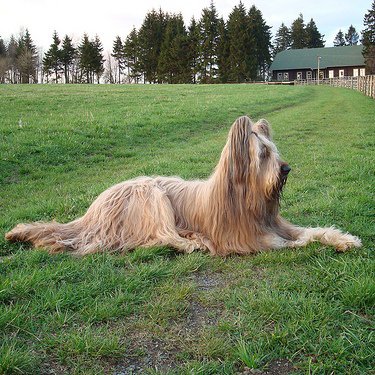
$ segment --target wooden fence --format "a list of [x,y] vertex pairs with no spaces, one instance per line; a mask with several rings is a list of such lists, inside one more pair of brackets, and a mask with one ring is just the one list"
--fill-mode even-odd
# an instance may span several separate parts
[[319,80],[299,80],[293,81],[295,85],[329,85],[335,87],[341,87],[353,89],[357,90],[370,97],[375,99],[375,75],[370,75],[366,76],[351,77],[331,78],[327,78]]

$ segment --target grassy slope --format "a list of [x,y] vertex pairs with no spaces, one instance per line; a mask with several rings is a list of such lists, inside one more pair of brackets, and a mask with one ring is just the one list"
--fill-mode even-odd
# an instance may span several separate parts
[[255,256],[220,259],[203,254],[177,255],[169,249],[138,250],[125,256],[102,254],[75,260],[68,255],[50,256],[41,251],[24,251],[26,247],[8,244],[0,237],[0,372],[56,372],[91,373],[127,371],[156,366],[164,372],[189,373],[236,373],[246,365],[255,368],[272,367],[278,358],[298,372],[323,373],[368,373],[374,364],[373,310],[375,297],[373,244],[374,126],[374,101],[353,91],[320,87],[270,87],[239,85],[215,86],[0,86],[0,183],[1,235],[19,221],[56,219],[64,222],[81,215],[96,195],[115,182],[142,174],[180,175],[185,178],[203,178],[208,176],[217,161],[231,122],[239,115],[248,114],[254,118],[265,117],[273,124],[275,140],[283,156],[294,167],[284,194],[282,212],[291,221],[303,225],[336,225],[360,236],[364,243],[364,248],[345,254],[335,254],[332,249],[315,244],[303,249],[265,253]]

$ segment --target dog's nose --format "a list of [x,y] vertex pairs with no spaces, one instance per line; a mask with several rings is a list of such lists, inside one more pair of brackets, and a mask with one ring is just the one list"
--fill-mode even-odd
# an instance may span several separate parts
[[289,165],[287,164],[282,164],[281,167],[281,173],[285,175],[287,175],[290,171],[291,169]]

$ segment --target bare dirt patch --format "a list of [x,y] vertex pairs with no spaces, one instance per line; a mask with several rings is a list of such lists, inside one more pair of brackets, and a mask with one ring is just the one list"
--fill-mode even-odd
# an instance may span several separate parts
[[176,321],[171,322],[171,326],[168,333],[177,338],[172,343],[169,339],[164,341],[162,337],[151,337],[149,332],[139,332],[133,333],[130,341],[131,343],[127,356],[121,359],[121,364],[117,364],[113,372],[114,375],[133,375],[145,373],[148,369],[154,369],[164,373],[172,370],[181,365],[181,360],[177,357],[180,352],[182,343],[190,341],[192,337],[197,337],[199,331],[217,323],[221,313],[221,309],[217,307],[207,306],[202,303],[199,298],[200,294],[205,293],[226,285],[225,277],[222,273],[202,272],[198,272],[191,275],[188,279],[196,284],[196,293],[193,294],[189,305],[184,314]]
[[113,373],[115,375],[132,375],[145,373],[146,370],[154,369],[163,372],[168,372],[176,367],[176,361],[175,357],[177,350],[166,345],[162,340],[157,338],[143,337],[138,336],[137,342],[135,347],[129,351],[129,355],[123,359],[121,365],[117,366]]
[[198,272],[191,275],[191,279],[197,286],[197,290],[200,291],[209,291],[222,286],[226,286],[228,281],[225,276],[225,275],[221,273],[205,272]]

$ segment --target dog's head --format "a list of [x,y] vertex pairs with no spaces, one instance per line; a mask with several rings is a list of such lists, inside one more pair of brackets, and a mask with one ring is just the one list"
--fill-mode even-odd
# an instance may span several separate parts
[[260,194],[269,199],[278,199],[281,191],[286,181],[288,174],[291,169],[287,163],[281,160],[277,149],[275,145],[272,141],[270,124],[263,118],[254,124],[247,116],[242,116],[235,121],[231,128],[226,146],[228,159],[229,176],[234,184],[246,185],[254,193]]

